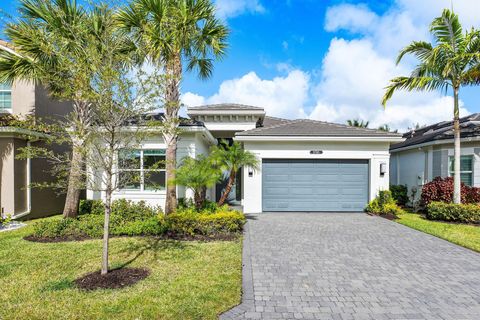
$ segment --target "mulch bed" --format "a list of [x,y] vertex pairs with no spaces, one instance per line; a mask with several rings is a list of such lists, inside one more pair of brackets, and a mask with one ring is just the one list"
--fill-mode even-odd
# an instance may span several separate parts
[[[200,235],[190,235],[172,234],[168,233],[162,236],[150,237],[163,240],[191,241],[211,242],[212,241],[233,241],[238,239],[241,234],[237,233],[231,234],[219,234],[210,236]],[[32,242],[45,243],[53,243],[66,242],[81,241],[97,239],[101,238],[94,238],[86,236],[78,236],[56,237],[39,237],[32,235],[28,235],[23,238],[24,240]],[[109,238],[128,237],[130,236],[112,236]],[[131,237],[142,237],[142,236],[133,236]],[[143,236],[144,238],[149,236]]]
[[100,271],[93,272],[86,275],[74,281],[75,285],[79,288],[83,290],[89,291],[101,289],[118,289],[133,285],[149,276],[150,272],[148,269],[140,268],[123,268],[119,269],[115,269],[110,271],[105,275],[101,275]]
[[393,221],[397,219],[399,218],[396,215],[392,214],[383,214],[379,215],[368,213],[367,214],[374,217],[380,217],[388,220]]

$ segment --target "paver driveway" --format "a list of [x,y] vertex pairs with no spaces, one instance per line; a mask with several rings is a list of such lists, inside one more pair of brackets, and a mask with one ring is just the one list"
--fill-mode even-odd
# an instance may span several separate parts
[[252,216],[247,225],[245,236],[243,282],[244,293],[241,305],[223,314],[220,319],[453,319],[480,319],[480,254],[387,220],[358,213],[267,213]]

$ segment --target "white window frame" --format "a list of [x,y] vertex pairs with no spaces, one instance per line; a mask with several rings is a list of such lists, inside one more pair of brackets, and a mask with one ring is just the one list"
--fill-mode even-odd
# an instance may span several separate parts
[[10,93],[10,106],[9,108],[5,108],[0,106],[0,113],[4,113],[6,112],[10,113],[12,112],[13,100],[12,90],[12,86],[11,84],[9,89],[2,89],[0,86],[0,93]]
[[[165,192],[166,190],[167,183],[166,168],[152,169],[144,169],[144,152],[151,150],[162,150],[166,152],[166,148],[146,148],[142,149],[134,149],[131,151],[140,152],[140,169],[124,169],[120,168],[119,163],[120,157],[118,156],[117,166],[118,170],[118,177],[121,172],[125,171],[132,172],[140,172],[140,189],[120,188],[119,189],[120,192],[153,192],[151,193],[160,192]],[[162,189],[150,190],[145,190],[145,172],[165,172],[165,185]]]
[[[474,170],[474,165],[475,157],[472,155],[461,155],[461,159],[463,157],[467,157],[471,158],[471,170],[460,170],[460,175],[465,174],[470,174],[471,176],[471,186],[474,186]],[[451,162],[452,164],[454,160],[454,156],[449,156],[448,161],[448,175],[449,177],[453,177],[453,173],[454,173],[451,169]]]

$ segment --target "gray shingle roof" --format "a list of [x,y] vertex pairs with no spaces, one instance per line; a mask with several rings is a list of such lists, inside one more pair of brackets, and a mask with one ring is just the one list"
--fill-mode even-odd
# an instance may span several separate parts
[[232,103],[224,103],[220,104],[215,104],[199,106],[191,107],[188,108],[189,111],[202,110],[253,110],[257,111],[259,110],[263,111],[264,109],[260,107],[251,106],[247,105]]
[[281,121],[277,124],[269,126],[265,126],[243,132],[237,133],[237,136],[352,136],[375,137],[387,136],[392,137],[400,137],[402,134],[381,131],[379,130],[355,127],[339,124],[320,121],[305,119],[299,119],[297,120]]
[[[453,139],[453,121],[445,121],[425,127],[407,132],[402,136],[407,139],[403,142],[392,145],[390,150],[392,150],[436,141]],[[460,121],[461,138],[480,136],[480,113],[477,113],[461,118]]]
[[265,117],[263,121],[262,126],[263,127],[269,127],[271,126],[281,124],[289,121],[291,120],[276,117],[266,116]]

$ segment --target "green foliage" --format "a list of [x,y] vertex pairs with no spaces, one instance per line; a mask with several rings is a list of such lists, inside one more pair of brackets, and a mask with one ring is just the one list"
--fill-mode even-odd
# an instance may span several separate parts
[[10,215],[5,215],[7,216],[3,217],[0,215],[0,226],[4,226],[8,225],[11,221],[12,220]]
[[199,213],[188,209],[166,216],[166,222],[168,226],[168,230],[174,234],[181,235],[187,235],[192,236],[198,234],[208,236],[219,234],[227,234],[241,232],[246,221],[245,217],[241,212],[226,210],[222,208],[213,213],[209,212],[201,212]]
[[373,200],[369,202],[365,209],[366,212],[379,215],[388,214],[392,214],[397,215],[402,213],[403,211],[396,203],[394,199],[390,190],[383,190],[385,191],[380,191],[378,196]]
[[[112,205],[112,212],[110,218],[110,236],[160,236],[167,232],[175,234],[192,236],[197,234],[207,236],[221,234],[236,233],[242,230],[245,218],[241,212],[229,210],[228,206],[217,207],[216,203],[207,202],[204,208],[199,211],[193,205],[180,207],[176,214],[164,216],[159,208],[153,208],[146,205],[143,201],[135,202],[120,199],[114,201]],[[75,219],[70,218],[64,219],[43,220],[34,224],[34,236],[42,238],[99,238],[103,236],[104,212],[104,207],[101,201],[95,200],[86,200],[81,202],[81,215]]]
[[459,204],[439,202],[431,202],[427,207],[427,211],[426,218],[432,220],[438,220],[458,222],[471,223],[480,223],[480,206],[477,204]]
[[408,189],[406,185],[390,185],[390,190],[392,194],[392,196],[398,205],[405,205],[408,201]]
[[356,119],[350,119],[346,121],[347,125],[355,127],[363,128],[367,128],[369,124],[369,121],[367,121]]

